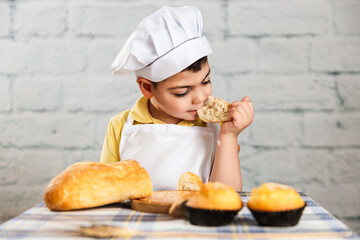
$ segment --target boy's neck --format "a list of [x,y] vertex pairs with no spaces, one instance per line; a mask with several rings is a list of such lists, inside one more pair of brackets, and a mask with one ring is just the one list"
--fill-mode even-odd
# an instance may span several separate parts
[[176,124],[182,121],[181,119],[175,118],[171,116],[170,116],[163,111],[159,108],[154,105],[151,100],[149,98],[148,105],[149,112],[152,117],[162,121],[168,124]]

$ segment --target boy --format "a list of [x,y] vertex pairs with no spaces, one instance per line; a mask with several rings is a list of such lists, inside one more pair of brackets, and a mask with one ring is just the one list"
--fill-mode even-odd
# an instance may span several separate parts
[[136,160],[147,170],[152,180],[154,191],[163,190],[177,190],[177,182],[182,173],[189,171],[199,175],[204,182],[211,181],[218,181],[233,186],[237,191],[241,191],[242,184],[237,141],[238,134],[248,126],[253,121],[253,106],[248,97],[244,97],[241,101],[231,103],[229,114],[231,121],[225,122],[221,125],[203,122],[198,118],[196,110],[204,106],[207,99],[212,93],[210,77],[210,68],[207,57],[212,51],[210,46],[202,32],[202,19],[200,11],[196,7],[185,6],[180,8],[164,7],[144,19],[127,41],[112,65],[113,72],[117,75],[135,72],[138,84],[143,96],[135,103],[134,107],[113,117],[109,123],[102,151],[101,162],[113,162],[128,159]]

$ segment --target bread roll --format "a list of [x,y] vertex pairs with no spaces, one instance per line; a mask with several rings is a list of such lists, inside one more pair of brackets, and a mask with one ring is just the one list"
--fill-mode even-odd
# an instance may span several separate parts
[[209,95],[207,104],[201,108],[197,110],[197,115],[198,113],[199,118],[205,122],[208,122],[217,123],[231,120],[228,115],[230,104],[224,100],[210,96]]
[[123,201],[128,199],[146,197],[152,195],[152,183],[147,171],[143,168],[135,160],[125,160],[120,162],[112,163],[84,162],[75,163],[51,180],[44,194],[44,200],[47,207],[52,210],[67,210],[80,209],[100,206],[112,203]]
[[241,209],[243,205],[240,197],[238,193],[234,189],[234,188],[228,185],[218,182],[208,182],[201,187],[201,190],[190,197],[187,202],[186,205],[193,208],[205,209],[216,210],[237,210]]
[[283,211],[295,209],[302,207],[306,204],[301,197],[298,192],[297,192],[291,187],[286,185],[274,183],[263,183],[261,186],[252,190],[250,198],[247,204],[248,207],[254,210],[263,211]]
[[199,176],[191,172],[186,172],[182,174],[178,182],[178,190],[185,191],[199,191],[201,187],[203,184],[203,182]]

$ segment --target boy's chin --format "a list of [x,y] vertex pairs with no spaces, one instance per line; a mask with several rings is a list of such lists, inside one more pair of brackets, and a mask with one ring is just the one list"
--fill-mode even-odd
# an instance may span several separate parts
[[195,115],[190,117],[184,118],[184,120],[189,121],[195,121],[198,117],[198,115]]

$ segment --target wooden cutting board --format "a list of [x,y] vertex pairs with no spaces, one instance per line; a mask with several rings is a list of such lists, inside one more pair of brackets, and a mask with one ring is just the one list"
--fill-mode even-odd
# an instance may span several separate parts
[[168,191],[159,191],[153,192],[151,196],[139,199],[135,199],[131,200],[131,208],[134,210],[143,212],[168,214],[171,206],[174,202],[179,201],[182,199],[186,198],[189,194],[193,193],[193,191],[183,191],[172,190]]

